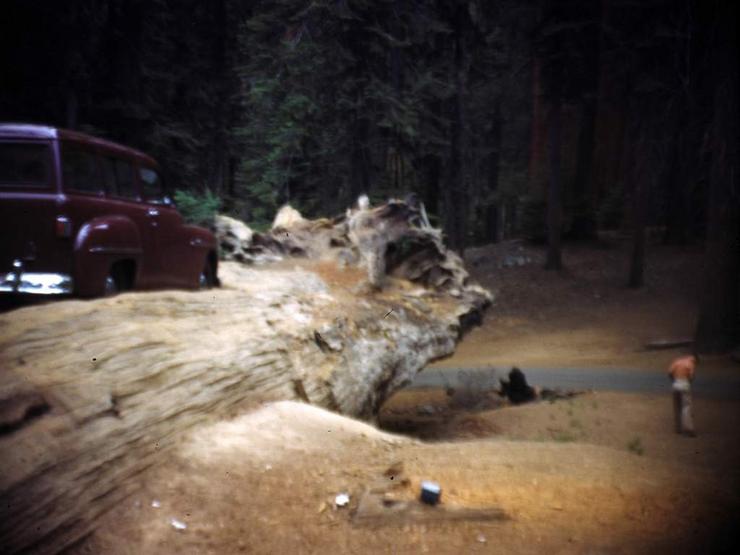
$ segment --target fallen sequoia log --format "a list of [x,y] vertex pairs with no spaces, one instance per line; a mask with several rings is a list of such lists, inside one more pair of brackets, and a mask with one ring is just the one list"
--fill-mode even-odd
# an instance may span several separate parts
[[417,227],[401,202],[390,210],[374,212],[376,218],[392,218],[393,240],[382,245],[389,274],[380,290],[367,287],[368,273],[357,267],[363,261],[363,247],[348,235],[352,217],[311,222],[284,210],[270,233],[256,234],[231,219],[219,218],[219,232],[226,255],[246,263],[269,260],[273,264],[256,268],[235,262],[221,263],[222,288],[197,292],[175,291],[127,294],[87,302],[74,300],[24,308],[0,316],[0,496],[0,544],[5,552],[59,552],[91,532],[97,518],[135,490],[138,476],[152,466],[186,431],[206,422],[225,418],[265,400],[297,399],[353,416],[372,419],[382,402],[432,360],[451,354],[466,322],[475,320],[490,302],[491,294],[470,282],[458,256],[444,248],[438,231]]

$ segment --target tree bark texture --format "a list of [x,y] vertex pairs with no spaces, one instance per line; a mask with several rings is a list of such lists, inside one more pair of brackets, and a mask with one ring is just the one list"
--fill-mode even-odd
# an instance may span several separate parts
[[570,238],[581,240],[591,240],[596,238],[597,234],[596,208],[592,175],[596,112],[596,100],[592,98],[587,98],[582,101],[576,168],[573,187],[574,203],[574,213],[570,231]]
[[549,168],[550,172],[548,188],[547,207],[548,247],[545,269],[552,270],[562,270],[562,254],[561,250],[562,228],[561,150],[562,118],[562,102],[560,98],[553,98],[548,123]]
[[345,205],[351,205],[360,194],[365,194],[369,193],[371,184],[370,175],[370,165],[369,154],[367,151],[367,146],[369,135],[369,122],[358,114],[354,123],[354,131],[352,136],[352,140],[350,165],[351,169],[350,174],[350,181],[348,189],[348,194],[345,200]]
[[666,228],[663,243],[669,245],[685,245],[688,239],[690,220],[687,199],[687,185],[688,177],[685,173],[689,171],[684,160],[680,155],[684,150],[681,144],[685,142],[684,132],[677,131],[671,142],[669,157],[665,174],[663,188],[667,197],[666,214]]
[[578,240],[591,240],[597,238],[596,200],[593,173],[597,109],[597,96],[599,84],[600,53],[602,48],[604,28],[602,24],[604,18],[602,1],[588,2],[588,13],[594,23],[585,30],[582,44],[584,72],[587,76],[584,80],[581,91],[580,112],[575,174],[573,184],[574,213],[568,236]]
[[3,456],[0,477],[0,543],[3,553],[60,551],[89,532],[100,515],[123,500],[137,487],[139,475],[157,462],[187,430],[207,422],[225,418],[265,400],[297,399],[353,416],[371,417],[386,398],[432,360],[452,353],[460,331],[460,322],[469,312],[458,299],[438,291],[388,288],[381,296],[359,299],[342,288],[331,288],[324,279],[361,280],[360,271],[329,269],[325,263],[303,270],[258,270],[228,262],[222,264],[223,288],[201,292],[176,291],[128,294],[92,301],[69,301],[29,307],[1,315],[0,374],[0,452]]
[[440,191],[440,178],[442,171],[442,164],[438,155],[431,154],[426,156],[422,160],[424,165],[423,172],[425,179],[425,187],[423,195],[424,202],[428,213],[440,217],[440,199],[442,195]]
[[635,139],[625,146],[626,151],[625,156],[627,160],[627,176],[631,183],[632,195],[631,199],[632,203],[631,209],[632,219],[632,247],[627,285],[631,288],[641,288],[644,284],[647,206],[650,173],[646,165],[647,153],[643,125],[635,124]]
[[503,238],[503,229],[504,223],[503,214],[504,200],[501,196],[499,188],[499,175],[501,152],[502,119],[501,114],[501,98],[499,94],[494,101],[494,111],[491,122],[491,127],[488,146],[491,150],[488,156],[487,164],[488,176],[488,195],[494,198],[487,204],[485,213],[486,231],[486,237],[487,241],[500,242]]
[[547,173],[546,169],[547,125],[543,100],[542,69],[542,63],[535,52],[532,67],[532,117],[530,137],[529,162],[528,170],[529,192],[534,198],[541,199],[545,186]]
[[465,141],[464,97],[466,64],[462,29],[457,29],[454,40],[454,60],[451,71],[455,85],[455,92],[451,100],[450,109],[450,136],[449,157],[447,171],[447,181],[444,193],[445,203],[444,209],[445,219],[444,229],[449,239],[450,246],[462,253],[465,246],[467,227],[467,203],[468,199],[465,175],[465,158],[463,150]]
[[622,54],[616,49],[607,47],[604,30],[616,24],[613,20],[618,16],[611,11],[619,11],[612,7],[613,0],[602,0],[601,9],[601,27],[598,86],[594,135],[593,160],[591,178],[595,200],[597,204],[607,196],[608,192],[616,188],[625,188],[625,170],[623,152],[626,130],[628,96],[626,84],[620,79],[618,69],[623,63]]
[[646,200],[647,196],[646,191],[647,187],[643,179],[639,178],[635,185],[633,203],[633,234],[629,276],[628,281],[628,287],[633,288],[641,288],[644,284],[645,253],[646,241]]
[[697,350],[703,353],[724,352],[740,343],[740,185],[738,179],[738,116],[738,74],[736,65],[738,53],[737,34],[737,4],[719,2],[717,26],[718,32],[715,59],[717,63],[717,85],[715,94],[711,144],[712,152],[712,161],[703,289],[695,342]]

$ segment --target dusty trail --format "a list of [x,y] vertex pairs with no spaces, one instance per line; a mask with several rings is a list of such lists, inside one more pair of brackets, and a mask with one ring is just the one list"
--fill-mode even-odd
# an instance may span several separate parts
[[[668,389],[668,381],[665,375],[659,372],[652,373],[637,369],[591,368],[542,368],[522,367],[529,383],[534,386],[575,390],[617,391],[635,393],[665,393]],[[468,384],[484,389],[494,389],[498,387],[498,378],[506,378],[509,369],[479,368],[448,368],[436,366],[420,372],[408,387],[412,388],[437,388],[449,385],[458,387]],[[716,369],[699,373],[693,385],[693,390],[696,397],[740,401],[740,373],[733,372],[729,369],[725,370]]]
[[[284,402],[271,404],[230,421],[209,426],[192,434],[167,462],[143,480],[141,491],[111,512],[93,537],[73,553],[382,553],[551,553],[574,554],[695,553],[725,541],[722,516],[738,499],[709,468],[688,472],[686,460],[666,461],[638,455],[618,446],[496,438],[436,443],[426,443],[378,431],[366,425],[313,407]],[[413,502],[423,479],[434,479],[443,485],[443,506],[437,511],[472,511],[498,508],[506,514],[505,520],[402,518],[391,511],[369,518],[361,501],[376,491],[393,502]],[[335,509],[334,496],[340,492],[350,493],[350,507]],[[188,526],[184,531],[172,528],[172,517]]]

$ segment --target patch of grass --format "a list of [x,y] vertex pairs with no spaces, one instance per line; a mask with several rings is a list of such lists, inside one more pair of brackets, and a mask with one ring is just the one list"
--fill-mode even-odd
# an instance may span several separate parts
[[568,431],[555,431],[552,436],[553,440],[557,442],[571,442],[576,441],[577,437],[576,435]]
[[644,448],[639,437],[635,437],[627,444],[627,448],[629,451],[641,456],[644,454]]
[[574,428],[582,429],[583,428],[583,424],[578,420],[574,418],[571,418],[570,422],[570,426]]
[[593,409],[598,409],[598,403],[597,401],[593,401],[592,404]]

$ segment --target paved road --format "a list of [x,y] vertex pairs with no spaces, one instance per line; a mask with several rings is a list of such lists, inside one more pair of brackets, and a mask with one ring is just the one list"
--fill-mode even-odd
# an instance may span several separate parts
[[[659,372],[653,373],[642,370],[620,369],[599,369],[595,370],[566,368],[532,368],[522,367],[529,384],[542,387],[580,390],[589,389],[607,391],[617,391],[641,393],[665,393],[669,391],[669,382],[666,376]],[[421,371],[409,387],[422,388],[447,386],[459,387],[469,384],[474,388],[487,389],[498,388],[498,377],[505,377],[509,369],[498,369],[478,368],[474,369],[456,368],[431,368]],[[740,371],[735,375],[709,375],[698,372],[693,389],[696,396],[723,399],[740,400]]]

